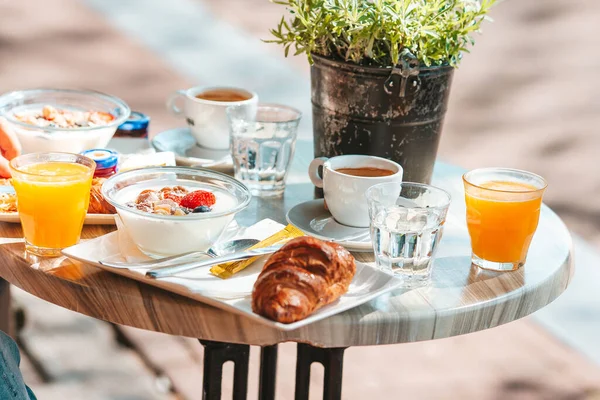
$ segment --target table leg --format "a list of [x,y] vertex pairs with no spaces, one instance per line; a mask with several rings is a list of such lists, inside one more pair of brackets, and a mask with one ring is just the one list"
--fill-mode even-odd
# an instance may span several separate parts
[[308,400],[309,396],[310,374],[310,367],[313,362],[318,362],[322,364],[324,368],[324,381],[323,400],[341,400],[343,368],[343,355],[346,348],[318,348],[305,344],[299,343],[297,347],[296,381],[295,394],[295,400]]
[[259,384],[259,400],[271,400],[275,398],[276,377],[277,367],[278,348],[276,344],[271,346],[266,346],[261,348],[261,358]]
[[199,341],[204,347],[203,400],[221,400],[221,388],[223,364],[228,361],[234,362],[234,373],[233,400],[244,400],[247,396],[249,355],[250,346],[244,345],[218,342],[203,340]]
[[0,277],[0,330],[11,336],[14,334],[12,324],[10,288],[10,283]]

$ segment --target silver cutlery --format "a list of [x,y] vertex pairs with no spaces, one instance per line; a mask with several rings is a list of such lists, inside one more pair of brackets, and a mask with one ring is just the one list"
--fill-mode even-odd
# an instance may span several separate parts
[[194,269],[211,266],[233,261],[237,261],[273,253],[280,249],[284,244],[279,244],[263,248],[254,249],[209,259],[196,261],[173,266],[172,265],[154,268],[151,269],[146,272],[146,276],[156,279],[173,276],[179,273],[186,272]]
[[207,256],[213,258],[239,252],[259,243],[259,239],[238,239],[216,244],[206,251],[194,251],[168,257],[132,263],[128,262],[112,262],[105,260],[100,261],[101,264],[115,268],[139,268],[156,267],[165,264],[170,264],[174,261],[200,256]]

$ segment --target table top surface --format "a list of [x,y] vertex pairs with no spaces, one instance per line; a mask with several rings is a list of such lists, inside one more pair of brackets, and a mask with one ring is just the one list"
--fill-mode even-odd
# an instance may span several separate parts
[[[438,162],[432,183],[449,191],[453,197],[444,234],[435,262],[431,285],[409,291],[400,289],[353,309],[299,329],[286,332],[264,326],[247,319],[161,289],[64,258],[42,259],[25,253],[20,224],[0,223],[0,276],[29,293],[60,306],[109,322],[177,335],[227,342],[265,345],[288,341],[304,342],[325,347],[390,344],[443,338],[483,330],[522,318],[550,303],[566,289],[573,271],[570,234],[563,223],[548,207],[543,206],[538,229],[533,240],[525,267],[513,272],[497,273],[480,270],[471,265],[469,240],[465,219],[465,207],[460,168]],[[285,224],[285,213],[294,205],[314,198],[314,190],[305,172],[312,153],[309,142],[299,142],[294,164],[283,198],[253,199],[249,207],[235,217],[241,225],[249,225],[266,217]],[[113,226],[85,226],[82,235],[83,239],[93,238],[114,230]],[[355,253],[357,260],[373,263],[373,254]]]

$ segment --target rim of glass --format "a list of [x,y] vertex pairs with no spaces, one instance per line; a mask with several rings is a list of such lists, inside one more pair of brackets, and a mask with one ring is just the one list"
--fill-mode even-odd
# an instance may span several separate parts
[[[106,125],[91,127],[62,128],[58,127],[40,127],[20,121],[14,118],[14,113],[8,113],[4,110],[2,113],[10,123],[31,130],[42,130],[46,132],[87,132],[102,129],[110,128],[120,125],[128,119],[131,113],[131,109],[124,101],[117,97],[100,92],[92,90],[64,89],[39,88],[37,89],[19,90],[10,92],[0,97],[0,100],[7,98],[23,96],[24,95],[34,95],[42,93],[68,93],[95,97],[115,103],[117,108],[123,109],[123,113],[120,117],[116,117],[112,122]],[[5,107],[0,105],[0,108]]]
[[[470,185],[479,189],[489,191],[503,193],[533,193],[547,189],[548,184],[546,180],[541,176],[537,174],[527,171],[518,169],[509,168],[493,167],[488,167],[486,168],[478,168],[467,172],[463,174],[462,178],[464,182]],[[533,189],[523,190],[507,190],[491,188],[487,188],[472,182],[468,179],[468,175],[475,172],[494,172],[508,172],[519,173],[533,177],[539,179],[543,183],[542,187]]]
[[[223,173],[204,168],[200,168],[169,166],[146,168],[137,169],[128,171],[114,175],[107,179],[102,185],[101,192],[104,198],[114,207],[140,216],[165,220],[174,220],[178,221],[208,219],[237,213],[247,207],[251,200],[252,195],[247,187],[241,182]],[[179,172],[193,175],[217,178],[230,183],[238,187],[245,194],[245,198],[235,207],[229,210],[219,212],[201,213],[192,213],[181,216],[153,214],[135,209],[119,203],[110,197],[107,193],[109,186],[114,186],[124,178],[140,175],[162,173],[170,173],[175,173]],[[115,189],[117,193],[121,189]],[[136,183],[129,186],[134,186]]]
[[[262,123],[266,124],[271,123],[271,124],[290,123],[299,121],[302,117],[302,112],[297,109],[293,107],[280,104],[272,103],[258,103],[257,108],[257,117],[254,122]],[[258,111],[261,109],[277,109],[289,111],[295,113],[295,117],[278,121],[269,121],[262,118],[258,118]],[[231,114],[231,110],[235,109],[239,107],[244,107],[248,105],[232,105],[226,109],[226,113],[229,115]]]
[[375,188],[380,187],[391,185],[409,186],[414,187],[418,187],[427,189],[439,192],[441,194],[445,195],[446,201],[443,205],[429,206],[416,206],[410,208],[417,209],[443,209],[448,207],[451,203],[451,196],[449,192],[439,187],[427,184],[420,183],[414,182],[386,182],[384,183],[379,183],[372,186],[366,191],[366,195],[368,199],[376,202],[380,202],[372,198],[371,194]]
[[[90,165],[86,165],[75,161],[69,161],[53,160],[34,162],[27,164],[28,165],[40,163],[63,162],[67,162],[80,164],[84,165],[90,169],[93,174],[96,167],[96,162],[92,159],[86,156],[79,154],[75,153],[59,152],[37,152],[35,153],[29,153],[21,155],[12,159],[9,164],[10,168],[22,174],[30,176],[42,176],[51,177],[51,175],[43,175],[36,173],[29,172],[15,166],[14,162],[24,158],[33,157],[54,155],[59,156],[67,156],[71,157],[74,156],[78,159],[86,160]],[[74,174],[62,175],[58,176],[61,178],[70,177],[74,177],[84,175],[81,173],[72,173]]]

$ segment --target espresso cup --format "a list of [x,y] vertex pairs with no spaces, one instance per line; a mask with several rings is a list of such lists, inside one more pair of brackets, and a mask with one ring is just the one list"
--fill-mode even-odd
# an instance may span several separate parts
[[[226,109],[231,106],[248,105],[244,108],[250,114],[255,113],[258,102],[258,95],[254,92],[239,88],[231,87],[211,87],[199,86],[184,90],[180,90],[174,93],[167,101],[167,109],[177,116],[184,116],[192,134],[199,146],[211,149],[228,149],[230,144],[229,128],[226,113]],[[205,94],[207,98],[198,98]],[[182,100],[181,106],[176,105]]]
[[[370,223],[366,193],[367,189],[376,184],[390,182],[402,182],[403,170],[399,164],[390,160],[374,156],[360,155],[344,155],[331,158],[320,157],[313,160],[309,166],[309,176],[313,184],[319,188],[323,188],[326,205],[335,220],[341,224],[353,227],[367,228]],[[354,174],[377,175],[379,171],[388,171],[388,175],[372,176],[359,176]],[[318,169],[323,166],[322,179],[319,175]]]

